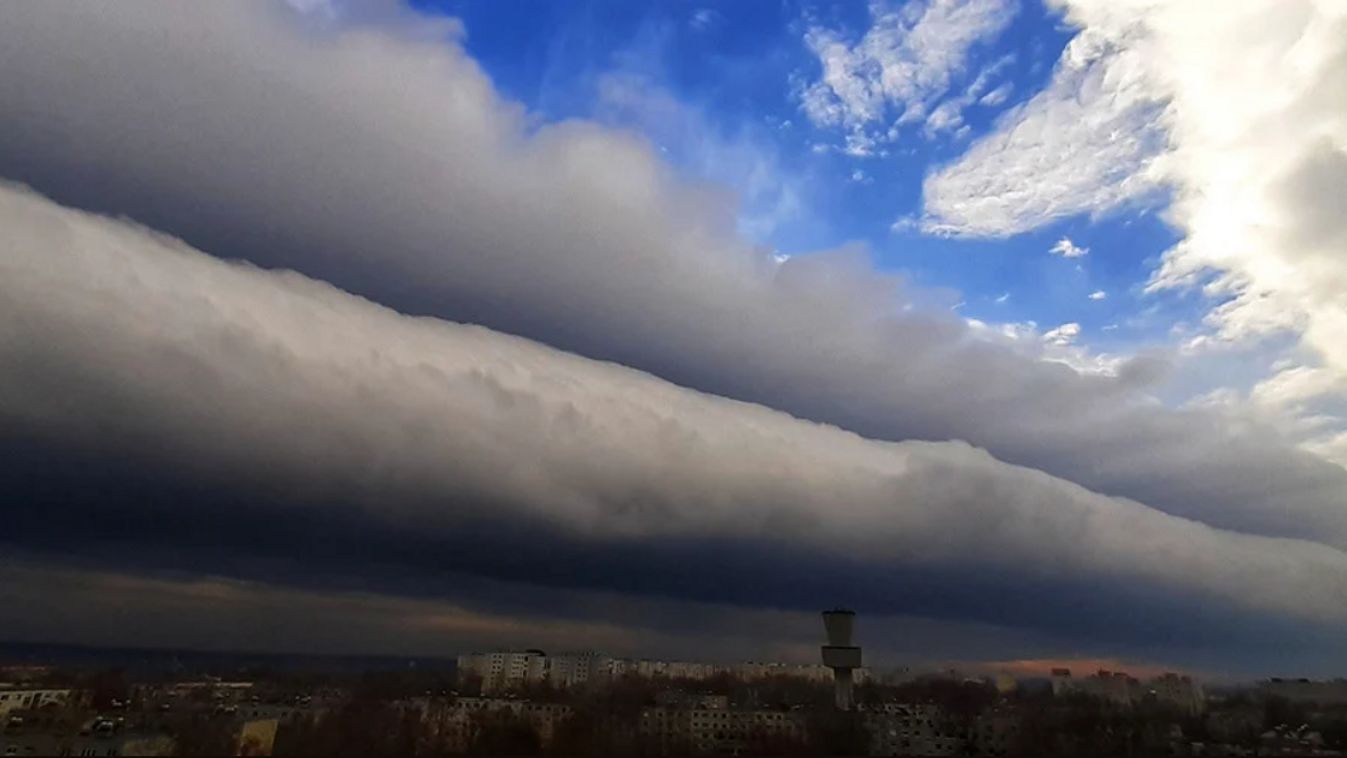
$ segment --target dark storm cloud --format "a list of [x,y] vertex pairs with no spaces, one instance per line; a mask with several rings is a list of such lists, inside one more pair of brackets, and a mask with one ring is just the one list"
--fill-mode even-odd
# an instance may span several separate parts
[[[1226,606],[1193,609],[1192,602],[1203,593],[1161,582],[1129,587],[1108,577],[988,573],[977,561],[934,568],[906,565],[903,554],[862,561],[840,553],[799,547],[783,549],[771,536],[697,539],[581,540],[514,520],[492,520],[493,505],[446,490],[424,495],[390,492],[381,497],[459,519],[452,529],[432,530],[389,522],[361,499],[330,495],[315,503],[276,495],[231,478],[186,478],[166,473],[162,464],[76,453],[30,440],[10,440],[3,450],[8,460],[0,485],[30,506],[8,513],[5,544],[40,555],[75,555],[93,567],[120,570],[218,575],[325,591],[360,589],[369,593],[451,599],[493,612],[584,615],[569,596],[518,590],[503,593],[488,580],[503,580],[550,589],[601,589],[628,595],[806,612],[843,602],[880,615],[908,614],[1029,629],[1073,639],[1118,645],[1165,640],[1207,646],[1246,643],[1268,633],[1269,626]],[[662,616],[659,628],[683,627],[676,615]],[[607,609],[593,609],[593,622],[607,617]]]
[[[794,258],[781,266],[734,235],[733,200],[715,189],[680,184],[639,138],[578,121],[537,127],[519,107],[502,100],[455,40],[408,35],[406,23],[346,28],[297,16],[282,6],[126,2],[92,7],[53,3],[13,3],[0,6],[0,174],[25,180],[69,203],[128,215],[219,255],[296,268],[403,310],[474,322],[640,368],[686,386],[763,404],[880,439],[964,439],[1004,459],[1219,527],[1347,545],[1347,471],[1255,432],[1236,432],[1206,412],[1165,410],[1142,395],[1147,370],[1122,370],[1117,377],[1089,376],[977,338],[955,317],[910,306],[918,296],[893,279],[875,276],[857,251]],[[617,498],[644,503],[646,493],[636,486]],[[365,452],[380,458],[377,435]]]
[[[467,649],[547,646],[549,650],[600,649],[618,655],[706,660],[815,660],[821,631],[816,613],[715,605],[581,590],[563,590],[450,575],[441,578],[445,584],[469,585],[471,592],[463,601],[369,593],[350,589],[304,588],[170,572],[155,574],[100,569],[91,565],[53,565],[13,558],[0,561],[0,619],[6,626],[8,639],[107,645],[242,649],[323,653],[402,654],[446,657]],[[871,664],[1057,654],[1074,648],[1060,640],[1000,627],[908,617],[866,615],[859,630]]]
[[962,443],[881,442],[757,406],[691,391],[622,366],[594,361],[482,328],[406,316],[302,276],[222,262],[144,228],[64,209],[18,187],[0,191],[0,418],[3,422],[6,546],[43,557],[77,556],[100,567],[226,576],[299,586],[435,597],[474,596],[469,586],[445,587],[445,576],[467,576],[676,600],[805,611],[842,600],[879,614],[914,614],[1114,641],[1248,646],[1271,637],[1286,645],[1341,629],[1347,618],[1347,555],[1323,544],[1223,531],[1003,462]]

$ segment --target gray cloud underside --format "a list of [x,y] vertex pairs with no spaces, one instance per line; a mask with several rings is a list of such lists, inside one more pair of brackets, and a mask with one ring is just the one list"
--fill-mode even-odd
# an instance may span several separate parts
[[1160,408],[1142,393],[1155,368],[1142,358],[1113,377],[1089,376],[976,338],[951,314],[910,306],[924,297],[895,279],[875,276],[861,251],[794,257],[781,266],[734,235],[734,199],[718,189],[680,183],[639,137],[576,121],[538,127],[518,105],[504,101],[455,40],[410,35],[397,23],[335,29],[269,5],[125,2],[91,8],[46,3],[0,5],[0,174],[23,180],[66,203],[133,217],[219,255],[299,270],[405,311],[472,322],[655,373],[678,384],[766,405],[881,439],[967,440],[1001,458],[1223,528],[1347,545],[1347,472],[1268,436],[1235,431],[1213,414]]
[[[97,536],[127,523],[113,559],[130,566],[143,554],[178,549],[179,568],[257,578],[331,574],[338,582],[385,571],[402,587],[424,589],[449,569],[501,577],[740,604],[808,608],[830,597],[853,597],[882,614],[909,610],[1006,624],[1087,630],[1118,623],[1131,635],[1186,633],[1220,619],[1330,630],[1347,623],[1347,555],[1324,544],[1227,532],[1002,461],[963,443],[881,442],[758,406],[688,390],[623,366],[587,359],[483,328],[406,316],[298,274],[221,261],[142,227],[63,208],[21,188],[6,185],[0,198],[0,416],[6,436],[70,455],[122,460],[194,486],[152,503],[154,487],[105,486],[93,468],[62,482],[39,482],[42,463],[7,454],[7,544],[48,553],[75,550],[92,559],[108,548]],[[81,533],[81,522],[102,517],[105,525]],[[276,569],[284,555],[300,564]],[[116,513],[99,515],[105,498]]]
[[[551,649],[601,649],[617,655],[705,660],[816,660],[819,631],[816,610],[790,611],[667,600],[588,590],[562,590],[455,575],[439,579],[456,587],[453,599],[396,596],[349,589],[309,589],[174,572],[150,575],[9,559],[0,561],[0,613],[7,639],[134,647],[283,651],[306,653],[451,656],[459,650],[546,645]],[[869,665],[927,665],[961,661],[1096,655],[1244,676],[1323,671],[1323,646],[1299,651],[1285,644],[1269,651],[1265,643],[1242,647],[1233,657],[1228,646],[1190,637],[1119,644],[1117,640],[1080,640],[993,625],[866,613],[858,631]]]

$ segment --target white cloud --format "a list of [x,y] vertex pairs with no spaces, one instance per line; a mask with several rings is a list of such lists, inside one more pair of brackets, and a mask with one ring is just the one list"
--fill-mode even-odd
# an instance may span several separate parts
[[1079,246],[1067,237],[1062,237],[1050,248],[1049,252],[1054,255],[1059,255],[1065,258],[1077,258],[1085,256],[1089,253],[1089,248]]
[[1013,82],[1006,82],[982,96],[977,100],[978,104],[987,107],[993,107],[998,106],[1007,101],[1014,88]]
[[1334,367],[1294,365],[1277,369],[1273,375],[1254,386],[1249,393],[1247,401],[1254,411],[1304,447],[1347,468],[1347,391],[1347,375]]
[[[974,318],[965,318],[971,331],[983,339],[1005,345],[1022,354],[1048,362],[1064,365],[1083,375],[1118,379],[1122,373],[1136,373],[1139,366],[1135,359],[1111,353],[1095,351],[1077,342],[1083,328],[1077,323],[1066,323],[1042,333],[1035,321],[990,323]],[[993,301],[1000,305],[1010,299],[1008,292]]]
[[952,234],[1001,237],[1080,212],[1101,213],[1164,186],[1173,198],[1165,217],[1184,238],[1167,252],[1148,284],[1151,291],[1199,287],[1214,302],[1198,340],[1257,341],[1284,334],[1295,335],[1308,357],[1302,365],[1347,376],[1347,259],[1340,254],[1347,241],[1347,5],[1338,0],[1233,0],[1216,7],[1203,0],[1056,0],[1079,32],[1067,47],[1048,88],[1002,119],[996,132],[977,143],[959,160],[927,177],[926,228]]
[[[1192,405],[1216,410],[1225,415],[1232,424],[1254,429],[1267,436],[1281,438],[1347,468],[1347,396],[1342,389],[1347,383],[1347,378],[1335,369],[1321,366],[1313,367],[1279,361],[1271,369],[1272,373],[1245,391],[1226,386],[1218,387],[1191,400]],[[1235,350],[1231,344],[1199,336],[1187,348],[1192,355],[1202,356],[1204,352],[1217,351],[1233,353],[1235,360],[1248,361],[1247,351]]]
[[913,0],[896,9],[879,2],[870,5],[871,26],[860,40],[850,45],[841,33],[812,25],[804,39],[823,67],[820,78],[803,89],[800,102],[805,113],[816,125],[844,127],[848,132],[848,143],[856,154],[871,152],[876,142],[896,137],[890,128],[896,113],[898,124],[924,120],[932,105],[947,92],[955,75],[965,70],[972,46],[1000,34],[1014,14],[1015,6],[1005,0]]
[[1000,72],[1014,61],[1015,54],[1007,54],[983,69],[965,92],[957,96],[951,95],[943,101],[926,115],[923,133],[930,140],[944,132],[953,132],[953,139],[958,140],[966,138],[971,132],[971,126],[964,122],[963,111],[976,102],[991,105],[1001,102],[1013,87],[1012,83],[1007,82],[985,97],[983,95],[990,83]]
[[1158,178],[1152,164],[1164,144],[1159,124],[1161,100],[1138,69],[1138,53],[1087,29],[1068,43],[1048,88],[1000,117],[996,131],[978,140],[961,158],[928,174],[923,188],[927,230],[963,236],[996,237],[1027,231],[1049,221],[1086,212],[1100,212],[1156,190]]
[[891,231],[898,233],[904,233],[914,231],[920,229],[920,221],[914,216],[909,215],[897,219],[890,227]]
[[1096,290],[1089,295],[1088,298],[1093,301],[1099,301],[1103,300],[1107,298],[1107,293],[1102,290]]
[[962,101],[958,99],[950,99],[939,104],[929,115],[926,120],[924,130],[928,137],[932,137],[940,132],[956,130],[963,125],[962,109],[963,105]]
[[1007,291],[1002,294],[993,300],[998,304],[1002,304],[1006,302],[1010,299],[1010,293]]
[[690,18],[689,23],[694,30],[701,32],[707,31],[717,25],[723,20],[723,16],[716,10],[709,8],[700,8],[695,11]]
[[1080,324],[1073,322],[1069,322],[1054,328],[1043,334],[1042,338],[1045,343],[1056,346],[1066,346],[1074,343],[1082,330]]
[[[12,432],[23,430],[188,472],[209,471],[223,479],[271,483],[277,492],[322,492],[319,502],[344,497],[373,525],[389,524],[446,542],[489,501],[493,518],[521,528],[542,525],[557,545],[577,541],[593,559],[615,549],[634,570],[663,544],[704,539],[755,541],[767,528],[780,563],[762,567],[761,580],[795,588],[791,553],[862,563],[878,572],[910,569],[952,575],[1022,576],[1036,587],[1050,574],[1097,588],[1111,584],[1202,599],[1191,605],[1340,626],[1347,621],[1347,554],[1321,544],[1225,532],[1001,461],[964,443],[881,442],[758,406],[694,392],[616,364],[594,361],[479,327],[405,316],[303,276],[221,261],[142,227],[71,211],[23,190],[4,186],[0,201],[0,365],[26,367],[0,373],[0,408]],[[303,506],[273,497],[255,505],[276,518]],[[1109,592],[1095,592],[1103,604],[1118,602]],[[1030,623],[1033,606],[1016,620]]]
[[[1174,105],[1167,118],[1175,149],[1167,159],[1167,174],[1177,193],[1168,217],[1184,232],[1186,238],[1167,253],[1151,281],[1152,289],[1181,288],[1202,284],[1205,294],[1224,300],[1205,321],[1220,340],[1252,340],[1288,331],[1338,375],[1347,375],[1347,260],[1341,253],[1347,243],[1347,4],[1339,2],[1254,2],[1248,0],[1225,7],[1216,19],[1198,20],[1201,9],[1189,3],[1155,10],[1149,17],[1152,45],[1174,59],[1173,66],[1152,73],[1161,86],[1173,93]],[[1200,36],[1191,25],[1211,24]]]
[[[1001,75],[1003,71],[1017,60],[1018,56],[1017,52],[1012,51],[1003,55],[983,68],[974,81],[968,88],[965,95],[969,102],[977,100],[987,91],[994,79]],[[1009,86],[1013,88],[1013,84],[1007,82],[1001,86]]]

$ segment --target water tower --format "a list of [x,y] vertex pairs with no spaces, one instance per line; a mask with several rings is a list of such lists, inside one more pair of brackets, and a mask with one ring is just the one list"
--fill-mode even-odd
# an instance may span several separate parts
[[828,643],[821,648],[823,664],[833,670],[835,685],[835,704],[838,710],[851,710],[853,703],[853,670],[862,666],[861,648],[852,644],[855,616],[854,611],[839,608],[822,613]]

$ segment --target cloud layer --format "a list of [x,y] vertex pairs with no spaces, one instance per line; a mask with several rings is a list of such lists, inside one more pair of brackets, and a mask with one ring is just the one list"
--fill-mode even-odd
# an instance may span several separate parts
[[409,36],[396,24],[336,28],[267,4],[230,4],[189,10],[177,4],[125,3],[86,12],[47,3],[0,7],[0,97],[9,107],[0,129],[0,170],[72,204],[131,216],[222,256],[290,267],[412,313],[430,313],[530,337],[588,356],[630,365],[697,389],[766,405],[882,439],[966,440],[1002,458],[1221,527],[1347,544],[1347,471],[1205,411],[1167,411],[1144,396],[1151,358],[1125,365],[1113,375],[1085,376],[1041,358],[1041,347],[986,343],[948,312],[920,307],[923,294],[871,271],[863,251],[850,249],[777,261],[734,236],[733,200],[717,188],[682,183],[635,136],[576,121],[535,127],[519,107],[500,99],[445,25],[443,38]]
[[1163,362],[1146,356],[1088,375],[1048,358],[1070,346],[1080,327],[1052,329],[1053,340],[990,340],[897,278],[875,275],[858,247],[778,260],[735,235],[735,200],[721,188],[681,182],[640,137],[579,121],[543,125],[499,95],[461,47],[454,23],[412,33],[396,16],[343,27],[266,4],[126,3],[83,9],[51,4],[0,4],[0,175],[23,180],[66,204],[127,216],[215,255],[302,273],[272,273],[211,258],[144,228],[84,216],[13,188],[5,188],[0,380],[6,486],[28,493],[8,522],[10,544],[45,553],[79,551],[111,562],[290,581],[318,579],[434,593],[435,578],[452,572],[726,603],[812,608],[848,591],[866,608],[1106,637],[1203,640],[1232,626],[1289,640],[1292,628],[1341,629],[1347,472],[1221,412],[1165,409],[1145,394]]
[[[0,283],[0,399],[7,438],[159,472],[208,495],[155,497],[155,484],[109,485],[94,474],[60,484],[34,473],[7,472],[15,503],[5,540],[20,549],[50,551],[52,534],[87,558],[111,546],[145,556],[176,547],[195,553],[195,571],[249,577],[258,569],[345,581],[392,571],[412,579],[401,587],[423,588],[439,570],[745,606],[811,608],[841,595],[877,613],[903,613],[1144,639],[1157,634],[1192,634],[1203,623],[1286,619],[1309,629],[1335,629],[1347,622],[1347,554],[1320,544],[1225,532],[1000,461],[962,443],[881,442],[753,405],[690,391],[625,367],[598,362],[478,327],[408,317],[304,277],[219,261],[148,230],[64,209],[19,188],[0,191]],[[76,526],[102,506],[136,529],[82,533]],[[188,524],[197,520],[223,527],[197,550]],[[274,534],[299,534],[302,527],[318,545],[271,543]],[[1123,621],[1121,617],[1188,609],[1165,620]]]

